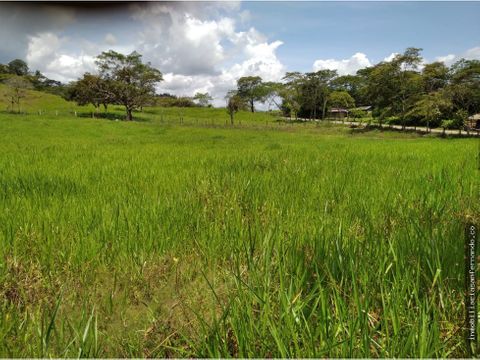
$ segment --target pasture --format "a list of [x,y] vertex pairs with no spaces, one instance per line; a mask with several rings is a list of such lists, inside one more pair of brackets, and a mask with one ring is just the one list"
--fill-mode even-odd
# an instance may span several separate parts
[[[456,357],[466,355],[463,342],[464,232],[465,221],[478,221],[478,139],[446,139],[381,131],[357,132],[342,126],[327,125],[279,124],[269,114],[238,113],[236,127],[225,125],[228,115],[222,109],[145,109],[134,123],[72,116],[71,104],[57,105],[45,116],[0,113],[0,357]],[[52,114],[60,106],[60,116]]]

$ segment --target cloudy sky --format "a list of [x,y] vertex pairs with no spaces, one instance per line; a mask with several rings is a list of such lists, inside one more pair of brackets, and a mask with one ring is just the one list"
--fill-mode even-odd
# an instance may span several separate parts
[[82,3],[63,5],[59,3],[0,3],[0,63],[6,63],[15,58],[25,59],[32,70],[40,70],[48,77],[65,82],[74,80],[87,71],[95,72],[94,58],[101,52],[110,49],[125,53],[136,50],[163,73],[165,81],[159,85],[158,91],[190,96],[199,91],[208,91],[214,96],[216,105],[223,105],[225,92],[235,87],[235,80],[244,75],[260,75],[264,80],[275,81],[280,79],[286,71],[309,71],[328,68],[338,70],[339,74],[350,74],[359,69],[386,59],[410,46],[421,47],[426,62],[441,60],[449,64],[462,57],[480,59],[480,2],[229,2],[161,2],[139,3]]

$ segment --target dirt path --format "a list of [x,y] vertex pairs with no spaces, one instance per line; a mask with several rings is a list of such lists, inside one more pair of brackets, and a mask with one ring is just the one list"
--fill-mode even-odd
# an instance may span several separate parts
[[[480,137],[480,130],[471,130],[468,132],[464,130],[454,130],[434,128],[427,129],[426,127],[416,126],[418,127],[407,126],[404,128],[400,125],[384,125],[374,124],[374,126],[377,126],[387,130],[390,129],[402,130],[413,131],[424,133],[432,133],[450,135],[460,136],[465,137]],[[331,120],[324,120],[330,123],[346,125],[353,125],[361,127],[365,127],[369,124],[353,121],[347,120],[343,121]],[[315,121],[317,122],[321,120],[312,120],[303,118],[299,118],[296,120],[305,121]],[[290,120],[288,117],[284,119]]]

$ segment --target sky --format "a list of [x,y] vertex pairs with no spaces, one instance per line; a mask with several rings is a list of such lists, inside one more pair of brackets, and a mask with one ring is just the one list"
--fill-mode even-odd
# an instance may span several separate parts
[[74,81],[86,72],[95,73],[95,57],[103,51],[112,49],[123,53],[138,52],[164,75],[164,81],[159,84],[157,91],[189,96],[199,92],[209,92],[214,98],[214,105],[224,105],[224,97],[228,90],[235,88],[236,81],[240,76],[259,75],[266,81],[279,81],[286,71],[308,72],[323,69],[336,69],[340,75],[354,74],[357,70],[391,58],[411,46],[423,49],[424,62],[444,61],[448,66],[461,58],[480,59],[480,2],[399,2],[383,1],[364,2],[358,1],[346,2],[257,2],[253,1],[197,2],[101,3],[0,3],[0,63],[6,63],[15,58],[25,59],[32,70],[39,70],[50,78],[64,82]]

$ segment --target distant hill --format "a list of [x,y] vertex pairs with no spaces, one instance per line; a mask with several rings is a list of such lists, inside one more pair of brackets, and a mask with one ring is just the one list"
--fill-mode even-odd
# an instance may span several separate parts
[[[67,101],[60,96],[34,90],[27,90],[28,96],[21,101],[21,110],[30,113],[35,113],[42,112],[53,113],[57,111],[62,113],[69,112],[73,113],[74,111],[81,110],[85,111],[91,107],[79,106],[76,103]],[[10,111],[10,105],[7,96],[8,87],[4,84],[0,84],[0,111]]]

